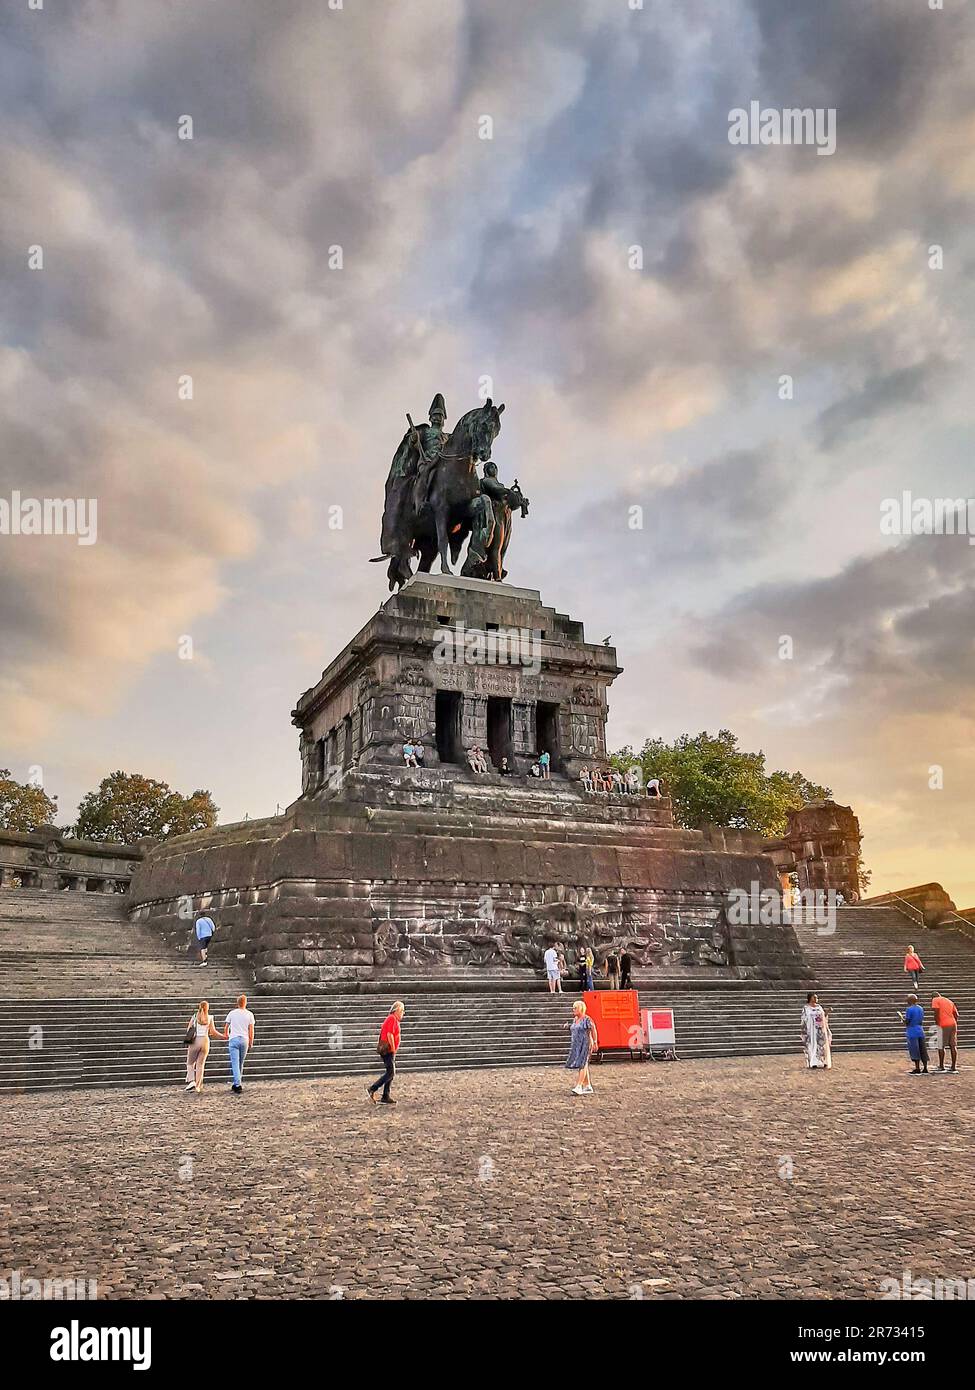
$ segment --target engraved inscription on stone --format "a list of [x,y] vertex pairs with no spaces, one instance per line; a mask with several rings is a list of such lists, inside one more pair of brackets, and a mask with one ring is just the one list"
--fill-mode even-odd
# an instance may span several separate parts
[[517,668],[487,667],[467,667],[459,665],[447,664],[437,669],[436,682],[438,688],[461,691],[474,695],[497,696],[514,698],[533,699],[537,697],[538,689],[537,679],[526,675]]

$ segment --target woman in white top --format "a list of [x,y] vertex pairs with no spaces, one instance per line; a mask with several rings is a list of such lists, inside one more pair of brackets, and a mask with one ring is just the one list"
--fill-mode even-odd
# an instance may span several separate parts
[[220,1038],[227,1035],[218,1031],[209,1012],[208,1001],[201,1001],[195,1014],[188,1020],[187,1031],[195,1026],[195,1037],[190,1043],[187,1049],[186,1074],[186,1091],[195,1090],[198,1094],[202,1092],[205,1068],[208,1055],[211,1037]]

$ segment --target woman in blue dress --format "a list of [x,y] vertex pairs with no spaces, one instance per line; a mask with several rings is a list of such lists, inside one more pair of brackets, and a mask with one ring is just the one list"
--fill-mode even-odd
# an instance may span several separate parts
[[598,1039],[594,1022],[587,1014],[586,1004],[580,1000],[573,1004],[573,1019],[570,1025],[571,1033],[570,1051],[566,1064],[567,1069],[578,1071],[578,1083],[572,1090],[573,1095],[592,1094],[589,1066],[591,1057],[598,1049]]

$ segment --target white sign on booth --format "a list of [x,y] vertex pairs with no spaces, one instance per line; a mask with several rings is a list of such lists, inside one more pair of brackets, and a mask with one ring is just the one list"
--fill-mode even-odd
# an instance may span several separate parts
[[644,1043],[647,1047],[653,1049],[661,1047],[675,1047],[676,1041],[674,1010],[654,1008],[641,1010]]

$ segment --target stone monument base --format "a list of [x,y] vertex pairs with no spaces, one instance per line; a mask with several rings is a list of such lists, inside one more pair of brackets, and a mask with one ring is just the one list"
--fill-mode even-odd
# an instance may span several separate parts
[[149,854],[133,885],[134,916],[175,938],[188,936],[193,912],[208,910],[235,951],[247,958],[261,993],[300,993],[350,990],[537,987],[542,979],[542,952],[551,943],[562,946],[573,978],[578,945],[592,945],[598,971],[612,948],[630,952],[637,985],[676,980],[703,985],[735,979],[795,983],[809,975],[792,927],[729,925],[723,908],[730,887],[775,886],[774,868],[768,857],[715,851],[700,832],[674,828],[669,801],[585,793],[569,782],[517,786],[497,775],[477,778],[458,769],[355,770],[333,791],[295,803],[284,816],[232,825],[167,841]]
[[[668,799],[584,790],[585,771],[608,768],[605,731],[608,689],[620,671],[613,648],[586,642],[582,624],[546,606],[536,591],[452,576],[417,575],[386,602],[300,699],[292,717],[300,732],[302,795],[283,815],[169,840],[152,850],[135,875],[131,894],[135,915],[173,934],[188,935],[194,911],[208,910],[266,992],[538,984],[545,947],[557,943],[574,973],[578,946],[592,946],[598,971],[612,948],[630,953],[637,982],[661,978],[798,980],[808,976],[792,927],[731,926],[723,909],[728,890],[776,887],[775,865],[758,850],[730,851],[695,831],[676,828]],[[404,758],[419,745],[423,766],[409,767]],[[479,748],[488,772],[470,769]],[[551,780],[528,775],[541,761]]]

